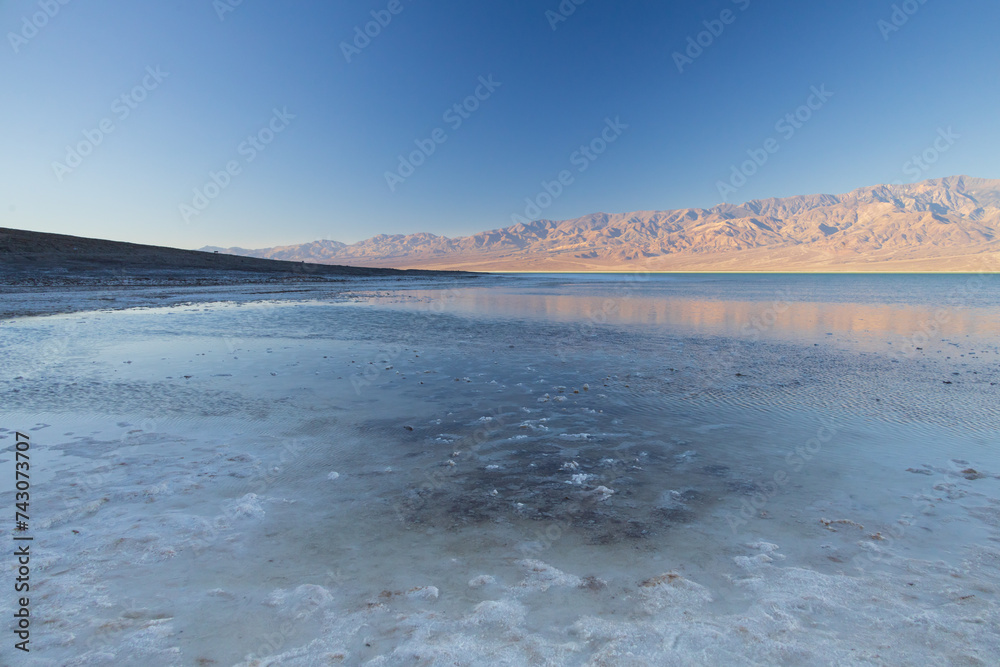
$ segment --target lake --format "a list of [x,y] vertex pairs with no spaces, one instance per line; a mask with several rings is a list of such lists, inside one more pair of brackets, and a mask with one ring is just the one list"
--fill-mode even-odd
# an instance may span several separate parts
[[[415,282],[367,280],[277,295],[9,320],[0,325],[0,460],[12,461],[16,430],[31,436],[35,664],[462,665],[991,664],[1000,652],[1000,293],[995,275],[521,274]],[[0,501],[14,505],[13,475],[0,479]],[[12,595],[0,597],[0,614],[12,613]]]

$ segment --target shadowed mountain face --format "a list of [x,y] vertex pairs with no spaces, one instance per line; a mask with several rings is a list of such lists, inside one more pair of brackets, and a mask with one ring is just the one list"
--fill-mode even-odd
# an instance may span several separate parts
[[326,280],[364,276],[404,277],[415,272],[388,269],[338,265],[330,261],[321,264],[275,261],[270,259],[204,252],[14,229],[0,228],[0,285],[103,284],[179,284],[184,281],[208,284],[248,283],[274,281]]
[[351,245],[328,241],[259,250],[205,248],[234,254],[274,259],[406,268],[452,268],[488,270],[920,270],[1000,270],[1000,181],[958,176],[906,185],[884,185],[862,188],[843,195],[814,195],[752,201],[739,205],[724,204],[708,209],[689,209],[612,214],[598,213],[567,221],[537,220],[465,237],[451,239],[430,234],[379,236]]

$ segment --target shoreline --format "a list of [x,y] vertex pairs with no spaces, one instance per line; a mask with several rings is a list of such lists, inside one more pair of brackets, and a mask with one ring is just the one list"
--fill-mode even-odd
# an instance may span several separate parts
[[100,311],[117,311],[135,308],[169,307],[190,304],[228,301],[253,302],[276,300],[300,300],[316,298],[336,298],[358,289],[391,289],[438,286],[456,280],[486,277],[478,274],[452,274],[428,272],[423,275],[395,276],[350,276],[309,277],[229,272],[208,274],[202,273],[168,272],[160,276],[150,275],[112,278],[107,276],[64,277],[58,282],[13,284],[0,278],[0,323],[22,318]]

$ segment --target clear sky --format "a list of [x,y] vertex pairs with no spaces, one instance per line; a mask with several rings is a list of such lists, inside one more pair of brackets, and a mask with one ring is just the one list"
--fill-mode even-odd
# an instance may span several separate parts
[[833,2],[782,0],[631,1],[627,0],[357,0],[278,2],[255,0],[174,0],[150,3],[119,0],[9,0],[0,5],[3,144],[0,154],[0,226],[193,248],[209,245],[260,247],[329,239],[352,243],[373,235],[424,232],[455,236],[512,225],[512,217],[566,219],[591,213],[699,207],[765,197],[851,190],[859,186],[960,174],[1000,178],[1000,4],[993,0],[840,0]]

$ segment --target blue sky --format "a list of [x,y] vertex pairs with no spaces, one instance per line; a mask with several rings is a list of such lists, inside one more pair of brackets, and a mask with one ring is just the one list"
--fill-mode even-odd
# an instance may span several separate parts
[[689,2],[587,0],[461,1],[396,0],[268,3],[254,0],[179,0],[157,3],[66,0],[17,1],[0,5],[3,149],[0,153],[0,226],[193,248],[209,244],[261,247],[327,238],[351,243],[377,234],[426,232],[455,236],[511,225],[515,217],[567,219],[590,213],[698,207],[765,197],[847,191],[859,186],[962,174],[1000,178],[1000,54],[995,35],[1000,13],[996,0],[845,0],[823,3],[782,0],[720,0]]

